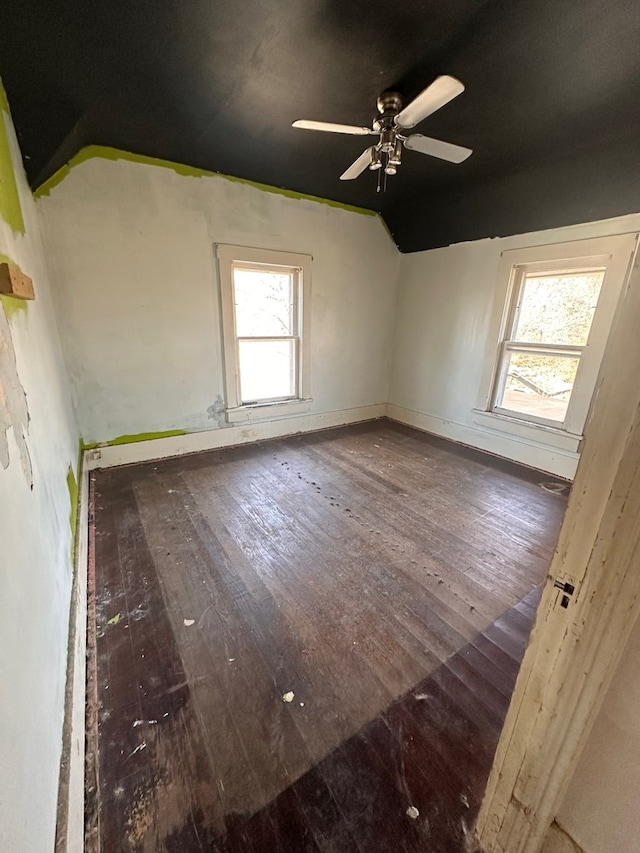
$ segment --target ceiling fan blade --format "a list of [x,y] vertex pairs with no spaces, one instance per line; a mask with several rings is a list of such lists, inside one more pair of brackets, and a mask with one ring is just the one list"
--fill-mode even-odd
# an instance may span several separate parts
[[319,131],[357,135],[369,135],[375,133],[371,128],[347,125],[307,120],[298,120],[292,123],[292,127],[296,128]]
[[408,137],[404,143],[405,147],[412,150],[454,163],[461,163],[473,153],[472,149],[445,142],[419,134],[415,134]]
[[371,162],[372,151],[374,147],[372,146],[365,150],[344,173],[340,176],[340,180],[352,180],[356,178],[368,167]]
[[397,115],[395,120],[396,124],[404,128],[411,128],[436,111],[463,92],[465,88],[463,84],[455,78],[447,75],[439,76]]

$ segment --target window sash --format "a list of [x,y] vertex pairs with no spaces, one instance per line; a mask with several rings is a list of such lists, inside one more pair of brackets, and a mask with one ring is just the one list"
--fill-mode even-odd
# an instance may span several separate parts
[[233,302],[233,323],[234,335],[238,340],[237,329],[236,308],[235,271],[266,272],[272,274],[280,274],[290,276],[292,280],[292,288],[291,323],[294,336],[299,336],[302,323],[301,311],[302,307],[301,291],[302,287],[302,272],[301,267],[243,262],[232,262],[231,269],[231,275]]
[[[251,405],[290,401],[300,399],[301,371],[300,357],[301,345],[299,336],[295,335],[288,336],[236,336],[236,360],[238,365],[237,376],[237,387],[238,401],[240,405]],[[277,342],[280,341],[288,341],[293,343],[293,382],[294,394],[272,397],[261,397],[253,399],[243,399],[241,387],[240,356],[240,346],[242,342],[258,343],[263,342]]]
[[[494,388],[494,396],[491,410],[495,413],[515,418],[524,422],[529,422],[564,430],[569,416],[569,409],[577,382],[578,373],[580,365],[581,352],[570,352],[569,348],[557,349],[552,349],[543,345],[539,347],[508,346],[508,342],[504,342],[499,371]],[[576,375],[568,402],[565,418],[561,421],[510,408],[500,403],[504,398],[509,374],[508,372],[510,364],[509,353],[522,353],[532,355],[544,355],[570,358],[578,361]],[[582,347],[573,347],[572,350],[582,350]]]
[[[238,405],[254,405],[301,399],[301,351],[299,331],[302,325],[302,300],[301,296],[302,282],[301,268],[297,267],[280,265],[242,262],[234,262],[232,265],[233,321],[236,361],[236,393]],[[235,270],[246,270],[288,275],[292,277],[292,286],[291,325],[293,329],[293,335],[264,336],[260,335],[251,336],[247,335],[239,336],[237,332],[235,286]],[[290,341],[294,343],[293,360],[294,358],[293,374],[294,395],[290,395],[274,397],[261,397],[249,400],[243,399],[241,384],[240,353],[240,344],[244,341],[253,342]]]

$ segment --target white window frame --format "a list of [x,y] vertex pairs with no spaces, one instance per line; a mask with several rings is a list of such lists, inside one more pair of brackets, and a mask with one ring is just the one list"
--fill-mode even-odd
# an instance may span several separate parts
[[[231,423],[265,419],[308,411],[310,402],[310,354],[311,256],[307,255],[276,250],[217,244],[216,249],[219,270],[222,316],[222,326],[227,420]],[[294,310],[296,314],[296,334],[291,336],[278,336],[278,339],[293,339],[295,343],[296,363],[295,396],[242,404],[240,390],[239,341],[245,339],[236,335],[234,288],[233,272],[235,268],[294,273]],[[251,338],[251,340],[268,340],[271,338]]]
[[[566,451],[578,450],[604,350],[620,293],[627,279],[637,242],[637,234],[619,235],[504,251],[500,259],[498,282],[482,379],[475,413],[477,422],[487,427],[512,434],[522,439],[550,445]],[[507,353],[510,347],[509,337],[514,327],[525,277],[532,273],[569,273],[586,268],[606,270],[586,346],[582,347],[558,347],[559,352],[569,352],[580,357],[573,389],[563,423],[524,414],[496,405],[506,380]],[[524,348],[516,345],[515,349],[519,351]]]

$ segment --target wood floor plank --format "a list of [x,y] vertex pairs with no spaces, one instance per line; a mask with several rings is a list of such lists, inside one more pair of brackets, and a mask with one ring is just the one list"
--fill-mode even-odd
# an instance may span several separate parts
[[[473,824],[564,510],[564,499],[539,487],[551,478],[385,421],[94,473],[96,592],[99,799],[98,805],[101,851],[216,851],[220,853],[429,851],[443,853],[462,851]],[[419,818],[406,814],[410,805],[418,809]]]

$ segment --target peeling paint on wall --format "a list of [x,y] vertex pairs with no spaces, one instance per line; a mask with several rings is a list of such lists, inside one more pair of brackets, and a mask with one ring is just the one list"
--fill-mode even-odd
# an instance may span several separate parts
[[5,470],[10,464],[8,430],[13,427],[14,437],[19,450],[23,470],[30,486],[32,485],[32,467],[26,440],[29,423],[29,415],[26,396],[18,375],[14,349],[8,322],[4,310],[0,310],[0,464]]

